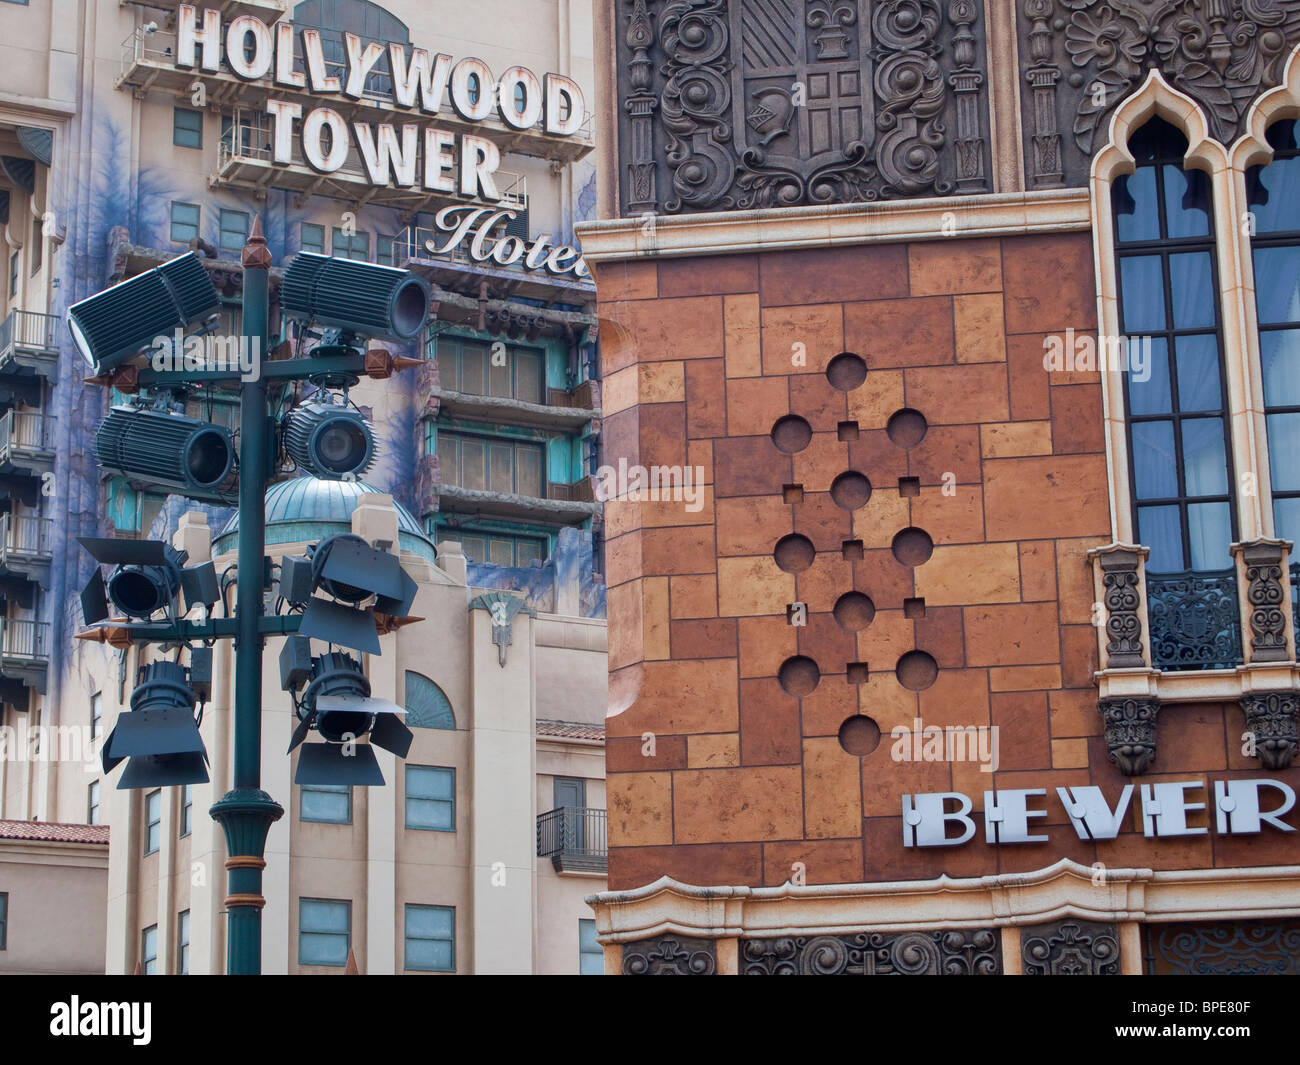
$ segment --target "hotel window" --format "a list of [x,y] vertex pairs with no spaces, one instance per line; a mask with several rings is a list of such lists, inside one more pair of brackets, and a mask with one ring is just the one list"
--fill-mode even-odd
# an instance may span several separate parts
[[144,929],[142,933],[141,952],[141,967],[144,975],[157,975],[158,929],[156,924]]
[[451,907],[407,904],[405,908],[404,969],[412,971],[455,972],[454,939],[455,909]]
[[158,851],[160,846],[161,832],[161,815],[162,795],[161,790],[156,790],[145,796],[146,824],[145,855],[149,855]]
[[1300,140],[1295,119],[1273,123],[1266,136],[1275,153],[1270,165],[1250,168],[1246,176],[1248,202],[1255,223],[1252,244],[1261,365],[1276,536],[1300,543],[1300,465],[1295,460],[1300,451]]
[[508,438],[490,437],[437,431],[436,449],[441,482],[467,489],[519,495],[544,499],[542,472],[544,449],[540,444],[514,441]]
[[31,234],[31,250],[29,272],[31,276],[35,276],[40,270],[42,263],[44,239],[42,219],[33,219]]
[[379,235],[377,239],[377,263],[397,268],[398,264],[396,256],[396,237]]
[[410,829],[455,832],[455,769],[451,768],[407,765],[405,771],[405,826]]
[[1210,186],[1207,174],[1181,168],[1188,141],[1179,131],[1156,118],[1133,135],[1129,146],[1138,164],[1135,173],[1116,181],[1114,198],[1121,331],[1131,342],[1150,337],[1150,373],[1125,373],[1131,484],[1138,541],[1150,550],[1146,571],[1153,574],[1226,572],[1232,566],[1229,550],[1236,528],[1234,488],[1225,411],[1226,382],[1223,364]]
[[20,253],[15,250],[10,257],[9,264],[10,268],[9,273],[9,284],[8,293],[10,298],[16,297],[18,289],[19,271],[19,263]]
[[300,902],[299,925],[299,965],[346,966],[350,942],[351,902],[344,900],[301,898]]
[[326,254],[325,241],[325,227],[318,224],[300,223],[300,250],[322,255]]
[[177,949],[177,957],[176,974],[181,975],[189,975],[190,927],[190,911],[186,910],[179,913],[178,918]]
[[189,148],[198,149],[202,147],[203,114],[201,112],[175,106],[173,120],[173,145]]
[[91,825],[100,825],[100,781],[94,781],[88,787],[88,806],[87,823]]
[[450,730],[455,730],[454,713],[447,697],[440,687],[428,678],[411,671],[405,671],[405,688],[404,707],[406,711],[405,722],[409,727],[415,727]]
[[598,943],[595,921],[590,919],[579,919],[579,953],[580,975],[604,975],[604,962],[603,947]]
[[0,892],[0,951],[7,949],[7,934],[8,900],[9,897],[7,892]]
[[200,209],[198,205],[174,201],[171,203],[170,224],[170,238],[172,242],[186,244],[199,237]]
[[98,738],[102,735],[103,727],[103,698],[102,693],[96,692],[91,697],[91,722],[92,738]]
[[334,227],[332,231],[332,256],[365,261],[369,261],[369,233],[362,231],[357,231],[348,236],[341,228]]
[[510,567],[529,567],[535,562],[544,562],[548,556],[547,538],[543,536],[518,535],[464,528],[437,528],[436,519],[430,518],[428,524],[429,532],[437,537],[438,544],[448,541],[460,543],[466,558],[471,562]]
[[220,228],[219,245],[221,250],[239,254],[247,242],[250,226],[248,212],[221,209],[219,213],[219,224]]
[[183,785],[182,798],[181,821],[179,835],[182,838],[190,835],[192,831],[193,785]]
[[299,820],[306,822],[338,824],[352,824],[352,790],[350,785],[300,785],[300,805]]
[[474,395],[516,399],[523,402],[542,404],[545,400],[544,359],[541,350],[510,346],[493,357],[493,344],[440,335],[436,341],[436,358],[438,362],[440,387],[445,390]]

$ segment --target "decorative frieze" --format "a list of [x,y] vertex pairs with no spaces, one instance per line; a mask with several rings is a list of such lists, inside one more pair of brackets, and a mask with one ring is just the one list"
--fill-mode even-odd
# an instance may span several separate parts
[[1154,763],[1156,755],[1156,730],[1159,701],[1153,698],[1131,698],[1116,697],[1099,699],[1099,710],[1104,720],[1104,736],[1109,754],[1109,761],[1128,777],[1142,775]]
[[618,75],[623,214],[634,215],[861,202],[890,198],[990,191],[983,7],[973,0],[760,0],[619,0]]
[[1104,142],[1111,113],[1142,82],[1151,68],[1159,69],[1169,85],[1192,98],[1206,114],[1211,136],[1226,146],[1244,131],[1247,110],[1260,93],[1280,83],[1287,56],[1300,38],[1300,0],[1228,2],[1224,0],[1023,0],[1018,20],[1022,76],[1029,89],[1022,97],[1027,180],[1030,188],[1087,184],[1091,158]]
[[995,928],[906,932],[901,933],[861,932],[856,934],[742,939],[740,943],[740,974],[745,975],[985,975],[1002,973],[1001,936]]
[[1263,768],[1273,770],[1287,769],[1295,758],[1300,741],[1300,693],[1293,691],[1277,691],[1244,694],[1240,701],[1252,747]]
[[1120,975],[1120,947],[1118,933],[1115,924],[1069,918],[1042,925],[1024,927],[1021,933],[1022,972],[1026,975]]
[[712,940],[669,934],[654,938],[625,943],[623,947],[623,975],[714,975],[717,969],[716,943]]

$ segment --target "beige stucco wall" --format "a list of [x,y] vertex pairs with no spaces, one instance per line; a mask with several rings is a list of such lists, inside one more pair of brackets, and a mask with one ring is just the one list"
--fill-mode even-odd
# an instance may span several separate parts
[[0,952],[0,974],[83,974],[103,973],[107,915],[103,904],[107,878],[108,848],[102,845],[0,840],[0,893],[8,893],[7,948]]

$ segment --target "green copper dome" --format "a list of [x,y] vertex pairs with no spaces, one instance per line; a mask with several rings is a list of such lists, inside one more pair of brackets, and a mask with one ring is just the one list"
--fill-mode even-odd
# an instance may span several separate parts
[[[351,529],[351,518],[361,496],[382,491],[364,482],[324,480],[310,477],[299,477],[272,485],[265,494],[266,545],[311,541]],[[435,548],[410,512],[400,504],[395,503],[399,520],[399,545],[402,550],[410,551],[432,561],[435,557]],[[236,512],[215,540],[213,547],[214,554],[235,550],[240,515]]]

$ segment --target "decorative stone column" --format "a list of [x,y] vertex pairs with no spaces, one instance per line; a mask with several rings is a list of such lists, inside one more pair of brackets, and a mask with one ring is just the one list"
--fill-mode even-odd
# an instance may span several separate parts
[[1140,668],[1147,666],[1147,656],[1144,650],[1140,564],[1146,549],[1129,545],[1113,544],[1091,553],[1096,559],[1102,573],[1103,603],[1106,613],[1105,630],[1107,635],[1105,669]]
[[1239,703],[1245,716],[1247,730],[1254,738],[1255,755],[1266,770],[1278,770],[1288,768],[1295,758],[1300,741],[1300,694],[1295,691],[1242,694]]

